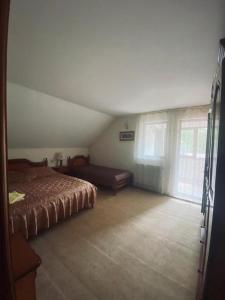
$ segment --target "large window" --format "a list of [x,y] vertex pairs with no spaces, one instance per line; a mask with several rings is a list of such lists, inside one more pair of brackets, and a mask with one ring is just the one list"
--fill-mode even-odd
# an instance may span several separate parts
[[151,188],[153,181],[155,185],[158,181],[162,192],[180,198],[190,199],[199,203],[202,193],[205,159],[205,155],[207,128],[207,122],[208,106],[193,108],[172,110],[161,112],[157,112],[140,115],[138,121],[136,130],[135,149],[135,153],[134,157],[135,161],[134,170],[135,174],[134,179],[140,185]]
[[143,153],[143,157],[155,158],[161,158],[165,156],[165,148],[166,130],[167,126],[166,122],[156,122],[152,123],[144,123],[144,136]]
[[197,201],[201,200],[203,184],[203,179],[205,159],[205,153],[207,130],[207,120],[183,120],[185,121],[180,121],[178,148],[179,149],[178,153],[176,178],[175,182],[176,188],[176,195],[185,198],[190,198]]

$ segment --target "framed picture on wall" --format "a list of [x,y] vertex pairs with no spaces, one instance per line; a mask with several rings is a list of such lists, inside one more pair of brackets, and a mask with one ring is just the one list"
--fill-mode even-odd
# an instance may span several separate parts
[[119,135],[120,141],[134,141],[135,133],[134,131],[123,131],[122,133],[121,131]]

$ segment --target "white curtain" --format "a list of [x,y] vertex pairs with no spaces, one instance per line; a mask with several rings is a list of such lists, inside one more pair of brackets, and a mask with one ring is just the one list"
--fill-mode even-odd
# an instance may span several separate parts
[[163,193],[165,189],[165,181],[164,177],[165,173],[164,170],[165,170],[167,146],[168,141],[167,137],[168,125],[168,112],[159,112],[157,113],[152,113],[140,115],[137,125],[136,132],[136,138],[134,154],[135,166],[134,178],[134,182],[136,186],[142,187],[158,192]]
[[165,142],[167,127],[168,119],[168,115],[166,111],[161,113],[156,113],[146,114],[140,115],[139,118],[136,131],[137,136],[135,146],[135,151],[134,155],[135,157],[135,161],[139,163],[158,166],[163,162],[165,154]]
[[[134,182],[137,186],[141,186],[162,193],[177,196],[177,184],[178,178],[183,171],[183,174],[186,170],[181,171],[180,154],[181,133],[184,135],[181,129],[181,125],[184,120],[207,121],[208,106],[201,106],[203,107],[184,109],[170,110],[162,112],[144,114],[140,115],[137,123],[134,156],[135,163]],[[190,141],[186,137],[185,146],[188,142],[193,143],[189,136]]]

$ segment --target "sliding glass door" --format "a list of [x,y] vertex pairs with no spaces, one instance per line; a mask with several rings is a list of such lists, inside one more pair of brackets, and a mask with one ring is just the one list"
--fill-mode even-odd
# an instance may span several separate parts
[[[155,191],[174,196],[181,199],[185,199],[201,203],[202,199],[203,182],[204,174],[207,127],[208,106],[201,107],[172,110],[165,112],[157,112],[140,115],[136,132],[135,149],[134,157],[135,161],[135,170],[134,181],[137,185],[152,189],[153,183],[157,182]],[[152,171],[146,172],[147,169]],[[145,166],[144,168],[139,166]]]
[[175,184],[175,193],[177,197],[190,200],[201,203],[203,183],[204,169],[205,157],[205,153],[207,130],[207,119],[193,119],[187,120],[180,120],[178,128],[178,138],[177,157],[176,161]]

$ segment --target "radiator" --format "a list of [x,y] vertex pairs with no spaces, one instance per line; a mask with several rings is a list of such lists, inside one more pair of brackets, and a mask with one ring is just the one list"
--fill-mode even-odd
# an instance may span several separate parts
[[135,186],[144,188],[153,191],[161,193],[162,191],[162,167],[158,166],[146,165],[141,164],[137,164],[135,165],[134,176],[134,184]]

